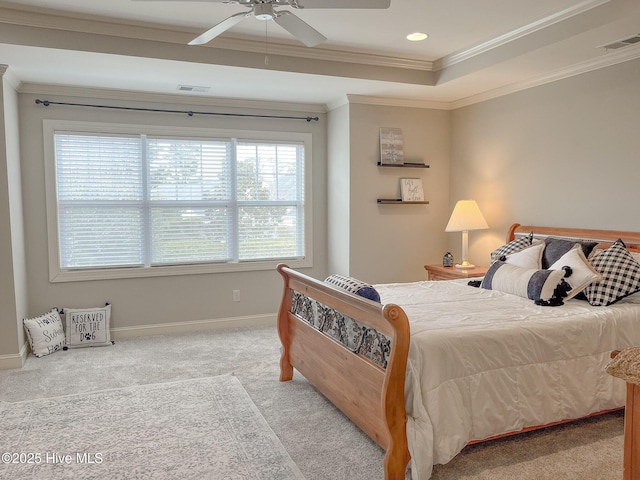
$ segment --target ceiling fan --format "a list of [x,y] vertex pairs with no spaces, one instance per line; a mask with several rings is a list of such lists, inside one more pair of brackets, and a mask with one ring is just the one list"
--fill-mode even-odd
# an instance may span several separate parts
[[249,7],[250,11],[237,13],[217,24],[196,38],[189,42],[189,45],[199,45],[206,44],[232,27],[247,17],[253,17],[260,20],[272,20],[308,47],[313,47],[327,40],[323,35],[290,11],[286,10],[277,10],[273,7],[287,6],[297,9],[327,9],[331,8],[352,9],[387,9],[390,5],[390,0],[191,0],[218,3],[236,4],[242,6]]

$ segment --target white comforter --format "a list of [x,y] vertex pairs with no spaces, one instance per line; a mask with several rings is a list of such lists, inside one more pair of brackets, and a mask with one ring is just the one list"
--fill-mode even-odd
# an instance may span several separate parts
[[610,376],[603,371],[613,350],[640,344],[640,293],[607,307],[592,307],[585,301],[572,299],[559,307],[538,307],[530,300],[507,294],[467,286],[467,280],[450,281],[376,285],[384,304],[395,303],[403,307],[410,319],[411,337],[405,393],[408,418],[407,431],[413,480],[427,480],[431,475],[433,465],[447,463],[471,440],[478,440],[530,426],[546,424],[623,406],[625,399],[625,385],[623,381]]

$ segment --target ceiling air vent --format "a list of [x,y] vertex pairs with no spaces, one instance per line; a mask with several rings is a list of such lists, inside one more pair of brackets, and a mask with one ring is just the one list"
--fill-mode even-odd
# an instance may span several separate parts
[[640,34],[632,36],[626,39],[616,41],[612,43],[606,45],[602,45],[599,47],[607,50],[611,50],[620,48],[635,44],[640,42]]
[[200,86],[178,85],[177,90],[183,92],[207,93],[210,89],[210,87],[202,86],[201,86]]

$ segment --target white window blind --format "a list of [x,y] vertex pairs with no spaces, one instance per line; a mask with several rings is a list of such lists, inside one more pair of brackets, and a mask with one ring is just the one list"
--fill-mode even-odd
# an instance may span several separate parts
[[143,179],[140,138],[129,137],[94,136],[66,134],[56,136],[56,155],[58,215],[61,266],[71,268],[143,265],[144,231],[143,193],[141,187]]
[[303,245],[303,208],[302,199],[304,198],[303,185],[299,180],[302,176],[302,162],[300,145],[290,144],[256,143],[238,142],[237,147],[237,182],[239,258],[248,259],[266,259],[273,256],[285,258],[301,257],[304,253],[301,249]]
[[77,132],[55,132],[54,139],[60,270],[128,267],[149,267],[206,263],[241,262],[303,258],[305,254],[304,147],[302,142],[268,142],[247,140],[155,137],[150,135],[114,135]]

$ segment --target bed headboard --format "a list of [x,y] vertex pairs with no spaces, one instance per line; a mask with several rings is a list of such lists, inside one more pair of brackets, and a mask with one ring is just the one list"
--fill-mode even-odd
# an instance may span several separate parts
[[513,224],[510,228],[507,235],[507,243],[518,237],[527,236],[533,232],[534,238],[544,238],[549,236],[580,240],[588,240],[600,242],[600,248],[605,248],[609,246],[618,239],[622,239],[629,251],[636,252],[640,252],[640,232],[633,232],[613,230],[580,229],[570,228],[547,227]]

